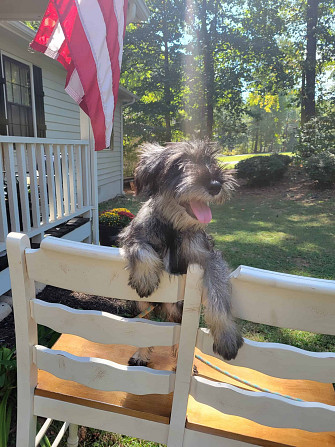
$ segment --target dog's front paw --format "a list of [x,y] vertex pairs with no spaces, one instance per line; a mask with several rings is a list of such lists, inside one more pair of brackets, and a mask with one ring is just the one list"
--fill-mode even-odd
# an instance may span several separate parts
[[148,362],[137,357],[133,356],[128,361],[128,365],[131,366],[147,366],[148,364]]
[[223,359],[228,361],[236,358],[238,351],[243,345],[243,338],[239,332],[236,332],[232,334],[226,333],[222,334],[220,340],[214,341],[213,346],[213,351],[223,357]]

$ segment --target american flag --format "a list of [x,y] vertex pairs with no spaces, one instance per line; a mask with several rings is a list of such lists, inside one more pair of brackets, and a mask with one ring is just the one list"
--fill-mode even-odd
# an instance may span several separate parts
[[117,101],[121,66],[128,0],[50,0],[46,11],[33,42],[30,44],[31,48],[59,61],[67,71],[65,89],[68,93],[90,117],[95,141],[95,150],[101,150],[110,146],[110,140],[112,131],[114,112]]

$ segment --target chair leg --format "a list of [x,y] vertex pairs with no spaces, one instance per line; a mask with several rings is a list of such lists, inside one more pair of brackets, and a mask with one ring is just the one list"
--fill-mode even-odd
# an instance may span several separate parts
[[29,417],[28,414],[25,419],[22,415],[18,414],[17,424],[16,437],[16,447],[35,447],[35,443],[36,429],[37,420],[36,416]]
[[78,437],[78,425],[73,424],[69,424],[69,435],[67,439],[67,447],[77,447],[78,445],[79,440]]

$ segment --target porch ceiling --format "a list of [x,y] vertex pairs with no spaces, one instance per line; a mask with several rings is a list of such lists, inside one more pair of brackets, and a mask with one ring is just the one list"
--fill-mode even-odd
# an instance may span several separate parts
[[[1,0],[0,15],[0,20],[40,20],[43,16],[49,0]],[[129,9],[132,4],[136,5],[135,12],[136,10],[135,17],[133,17],[131,21],[137,22],[146,20],[149,15],[149,11],[143,0],[131,0],[129,5]]]

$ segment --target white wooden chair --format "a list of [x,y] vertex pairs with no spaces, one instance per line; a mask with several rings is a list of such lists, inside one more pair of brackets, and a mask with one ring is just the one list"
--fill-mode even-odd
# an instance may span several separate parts
[[[137,294],[127,286],[128,276],[119,250],[50,238],[44,239],[39,250],[30,250],[28,238],[23,234],[10,233],[7,243],[12,282],[17,344],[18,382],[18,422],[17,447],[31,447],[35,445],[36,416],[48,417],[45,426],[53,419],[66,421],[62,431],[71,423],[68,446],[77,446],[76,428],[79,424],[124,434],[166,444],[170,447],[198,447],[206,445],[214,447],[242,447],[251,445],[317,447],[335,446],[335,397],[332,385],[335,375],[335,353],[313,353],[281,344],[255,342],[246,340],[235,361],[227,363],[219,360],[212,350],[212,340],[207,330],[198,328],[202,288],[201,283],[201,269],[191,266],[186,276],[177,278],[164,276],[160,288],[150,299],[154,302],[175,302],[184,299],[182,325],[122,318],[102,312],[76,310],[57,304],[49,304],[35,298],[34,281],[81,292],[129,300],[138,300]],[[335,282],[297,277],[240,266],[232,275],[235,315],[250,321],[335,335]],[[303,400],[296,401],[266,392],[255,392],[249,385],[236,382],[194,358],[194,352],[220,368],[265,388]],[[154,351],[150,368],[125,366],[136,348],[154,344],[161,347]],[[63,334],[52,349],[38,346],[37,324],[43,324]],[[180,341],[176,374],[171,369],[170,346]],[[197,365],[199,376],[192,376],[193,361]]]

